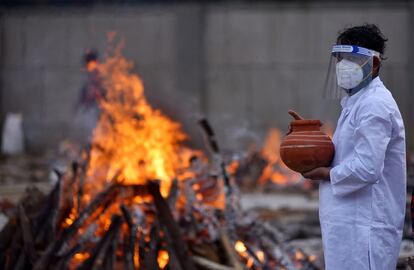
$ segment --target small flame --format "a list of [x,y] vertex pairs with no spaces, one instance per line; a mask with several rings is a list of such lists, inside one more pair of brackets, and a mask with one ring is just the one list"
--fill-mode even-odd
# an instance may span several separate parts
[[302,253],[303,252],[297,251],[295,253],[295,258],[298,260],[303,260],[304,258],[304,254]]
[[236,172],[240,165],[239,161],[235,160],[234,160],[227,166],[227,170],[230,174],[234,174]]
[[255,253],[257,257],[260,261],[261,262],[263,263],[265,260],[265,253],[262,251],[260,250]]
[[240,253],[243,253],[247,251],[247,249],[243,242],[242,242],[238,240],[237,242],[236,240],[235,247],[234,245],[236,251]]
[[134,259],[134,264],[135,266],[139,266],[140,264],[140,260],[138,247],[136,246],[134,250],[133,261]]
[[98,64],[96,60],[92,60],[88,62],[86,66],[86,68],[88,72],[92,72],[94,71],[98,68]]
[[163,269],[168,265],[169,259],[169,255],[167,251],[163,250],[159,250],[158,255],[158,259],[157,257],[158,264],[161,269]]
[[75,210],[76,209],[72,208],[71,212],[68,216],[64,221],[63,227],[65,227],[65,228],[69,226],[73,223],[76,218]]
[[309,261],[314,262],[316,259],[317,258],[316,255],[311,255],[308,257]]
[[76,253],[74,256],[74,259],[81,262],[89,258],[90,256],[90,254],[86,252],[78,252],[80,253]]
[[248,269],[249,267],[249,269],[253,267],[254,263],[254,260],[252,258],[248,258],[246,265]]

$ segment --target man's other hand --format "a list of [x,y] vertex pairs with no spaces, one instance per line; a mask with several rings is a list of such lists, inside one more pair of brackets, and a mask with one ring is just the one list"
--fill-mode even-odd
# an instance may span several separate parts
[[307,172],[302,174],[303,177],[307,179],[316,180],[321,180],[330,181],[330,172],[331,168],[329,167],[319,167]]

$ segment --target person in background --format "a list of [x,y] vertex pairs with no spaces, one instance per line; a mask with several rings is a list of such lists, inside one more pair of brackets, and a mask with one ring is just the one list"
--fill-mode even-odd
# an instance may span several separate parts
[[84,145],[89,143],[92,137],[93,130],[96,125],[100,115],[99,100],[105,97],[105,89],[103,86],[101,75],[98,68],[99,62],[97,53],[93,51],[85,53],[83,60],[84,69],[86,73],[86,80],[81,89],[79,97],[75,107],[76,108],[75,127],[74,125],[76,141]]
[[349,28],[340,33],[332,50],[333,72],[338,88],[346,95],[341,99],[342,111],[333,138],[335,149],[335,157],[330,167],[317,168],[303,174],[306,179],[321,180],[319,188],[320,198],[320,207],[319,212],[326,270],[392,270],[396,269],[402,236],[406,204],[406,149],[404,124],[398,107],[391,93],[381,80],[379,75],[384,53],[386,39],[377,25],[367,24]]

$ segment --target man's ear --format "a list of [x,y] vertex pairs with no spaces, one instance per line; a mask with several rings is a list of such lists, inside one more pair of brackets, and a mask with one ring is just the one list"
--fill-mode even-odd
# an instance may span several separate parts
[[381,61],[379,57],[375,56],[373,58],[373,75],[374,77],[378,75],[379,73],[380,68],[381,64]]

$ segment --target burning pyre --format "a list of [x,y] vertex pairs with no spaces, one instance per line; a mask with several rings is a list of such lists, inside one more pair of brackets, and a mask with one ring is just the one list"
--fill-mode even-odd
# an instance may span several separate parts
[[[64,172],[56,170],[58,181],[49,195],[45,196],[36,190],[29,190],[15,210],[14,214],[0,235],[0,264],[3,269],[148,269],[172,269],[176,270],[209,269],[317,269],[312,263],[314,258],[287,244],[280,232],[271,226],[243,213],[238,206],[237,173],[234,164],[227,165],[222,158],[212,129],[206,120],[200,121],[211,150],[210,161],[200,152],[187,148],[182,144],[186,137],[179,125],[149,105],[144,95],[143,85],[139,77],[131,72],[132,65],[117,51],[103,63],[97,65],[107,94],[100,98],[101,115],[93,136],[90,148]],[[259,181],[272,180],[281,181],[271,169],[278,161],[271,152],[263,152],[269,161]],[[232,165],[232,174],[227,173]]]

